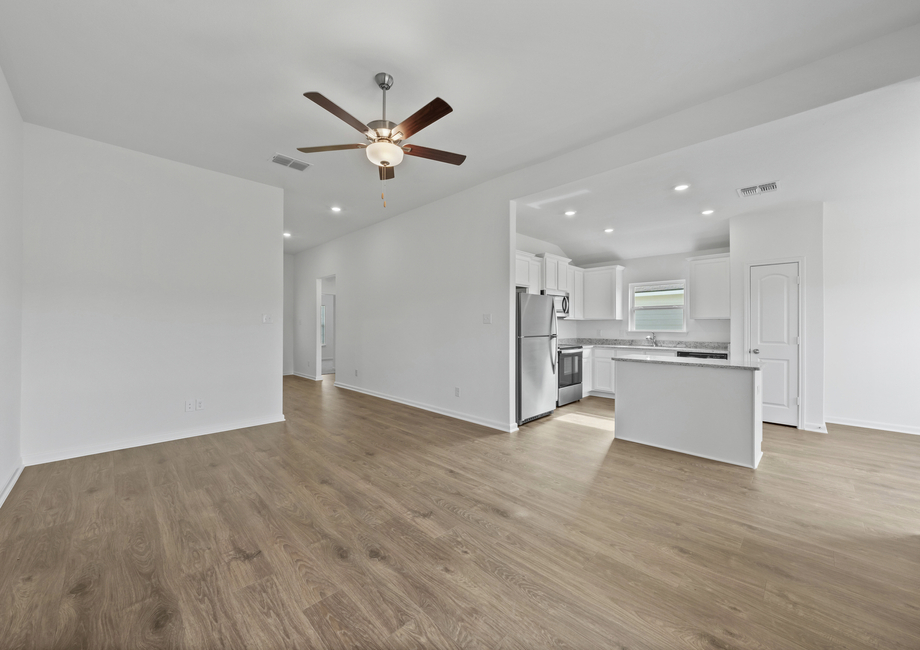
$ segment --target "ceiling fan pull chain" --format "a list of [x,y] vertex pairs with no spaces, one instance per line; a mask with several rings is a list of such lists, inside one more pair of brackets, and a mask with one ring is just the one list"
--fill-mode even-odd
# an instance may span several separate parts
[[381,198],[383,201],[383,205],[384,209],[386,207],[385,192],[386,183],[386,179],[385,176],[382,182],[382,187]]

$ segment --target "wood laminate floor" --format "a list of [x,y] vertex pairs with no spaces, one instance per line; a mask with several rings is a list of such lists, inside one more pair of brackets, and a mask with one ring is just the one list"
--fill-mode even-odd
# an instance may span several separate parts
[[284,378],[286,423],[206,436],[26,468],[0,513],[0,648],[380,648],[518,648],[765,648],[920,648],[920,437],[832,425],[829,436],[766,425],[763,460],[757,472],[613,439],[613,402],[589,397],[511,435],[333,387],[330,381]]

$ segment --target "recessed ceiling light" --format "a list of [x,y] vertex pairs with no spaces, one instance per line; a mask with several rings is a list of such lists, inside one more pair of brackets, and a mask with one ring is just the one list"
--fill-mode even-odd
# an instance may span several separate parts
[[335,206],[330,209],[334,212],[340,212],[342,208]]
[[576,211],[572,210],[571,210],[564,212],[565,216],[574,216],[576,213]]
[[284,232],[283,235],[285,238],[289,238],[291,237],[291,233],[289,232]]
[[608,228],[603,231],[606,233],[611,233],[615,230],[612,228]]
[[714,210],[710,209],[708,209],[703,211],[702,210],[702,215],[710,215],[714,213]]
[[674,187],[675,192],[676,191],[683,191],[691,187],[687,184],[681,184]]

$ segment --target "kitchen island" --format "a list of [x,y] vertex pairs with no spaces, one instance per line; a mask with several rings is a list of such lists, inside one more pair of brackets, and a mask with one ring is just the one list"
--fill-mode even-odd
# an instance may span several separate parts
[[637,354],[617,357],[616,380],[616,438],[755,469],[762,456],[761,446],[762,438],[761,374],[759,367],[734,365],[724,360],[660,357]]

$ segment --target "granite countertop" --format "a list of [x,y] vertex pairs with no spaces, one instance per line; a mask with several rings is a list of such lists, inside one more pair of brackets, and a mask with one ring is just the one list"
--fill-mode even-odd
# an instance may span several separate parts
[[588,347],[629,348],[640,350],[652,350],[673,351],[677,350],[699,352],[723,352],[728,353],[729,344],[721,342],[708,342],[660,340],[659,345],[651,346],[643,344],[645,340],[637,339],[606,339],[584,338],[559,339],[559,344],[580,345]]
[[733,365],[726,360],[716,359],[704,359],[661,357],[639,354],[635,354],[617,358],[616,362],[625,361],[677,365],[705,367],[715,367],[727,369],[758,371],[762,368],[753,366]]

